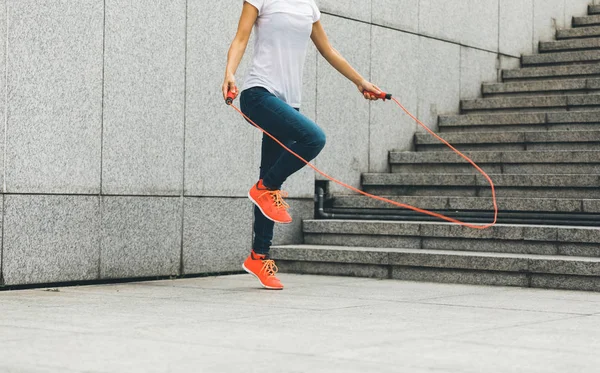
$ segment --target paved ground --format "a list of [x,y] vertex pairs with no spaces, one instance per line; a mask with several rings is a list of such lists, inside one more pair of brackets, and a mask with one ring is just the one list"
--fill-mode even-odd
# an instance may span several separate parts
[[40,290],[0,292],[0,372],[212,372],[486,372],[599,372],[600,361],[600,294],[592,293],[452,285],[349,278],[285,275],[281,278],[288,288],[282,292],[262,291],[249,275],[63,288],[57,292]]

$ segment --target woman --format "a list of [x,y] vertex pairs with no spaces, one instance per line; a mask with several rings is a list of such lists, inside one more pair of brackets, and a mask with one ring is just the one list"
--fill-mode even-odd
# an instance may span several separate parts
[[[238,94],[234,76],[245,51],[253,27],[255,27],[255,49],[251,67],[247,75],[240,98],[241,109],[244,114],[307,161],[314,159],[325,146],[325,134],[316,124],[299,112],[301,98],[303,66],[310,37],[323,57],[336,69],[355,84],[366,99],[375,100],[380,91],[377,87],[363,78],[330,44],[320,21],[320,12],[314,0],[245,0],[236,35],[229,49],[224,81],[222,87],[225,100],[229,91]],[[251,188],[248,195],[255,205],[254,238],[253,249],[243,265],[244,269],[258,278],[264,288],[280,290],[284,287],[276,276],[277,268],[268,255],[273,236],[274,222],[289,224],[292,220],[287,210],[290,206],[282,199],[288,195],[280,191],[283,182],[291,175],[306,165],[286,151],[269,137],[263,134],[260,173],[259,181]]]

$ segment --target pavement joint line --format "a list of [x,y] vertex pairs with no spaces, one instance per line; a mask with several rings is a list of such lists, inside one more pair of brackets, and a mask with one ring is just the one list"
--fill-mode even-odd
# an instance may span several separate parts
[[[206,299],[202,299],[186,300],[178,298],[150,296],[144,296],[133,294],[125,294],[107,293],[95,292],[92,294],[101,294],[104,296],[108,296],[120,298],[152,299],[169,300],[188,303],[198,303],[207,304]],[[275,308],[289,310],[298,310],[321,311],[335,310],[349,308],[364,307],[373,303],[373,300],[368,298],[354,298],[344,298],[342,299],[363,300],[366,302],[370,302],[363,305],[358,305],[338,307],[316,308],[299,307],[281,306],[269,304],[269,308]],[[331,299],[331,297],[323,296],[314,296],[302,294],[287,294],[282,296],[310,297],[313,298],[322,298]],[[218,301],[218,297],[210,300],[210,304],[220,305],[225,304],[232,304],[228,301]],[[77,294],[90,294],[89,292],[75,291],[64,292],[66,293]],[[211,297],[226,294],[228,292],[223,292],[220,294],[212,294]],[[257,289],[266,295],[268,291],[261,289]],[[248,294],[248,292],[239,291],[239,293]],[[386,301],[384,300],[378,300],[378,302],[383,303]],[[249,306],[258,307],[250,304],[246,304]]]
[[[534,322],[513,324],[514,325],[506,325],[494,327],[487,328],[476,331],[479,332],[487,332],[497,330],[517,328],[548,323],[565,320],[569,320],[579,318],[589,317],[589,315],[575,315],[573,316],[546,320]],[[451,337],[465,335],[472,333],[472,331],[465,332],[451,333],[447,335]]]
[[576,351],[570,350],[564,348],[565,346],[561,344],[561,348],[556,349],[536,347],[519,345],[513,345],[501,343],[493,343],[478,341],[474,341],[459,339],[449,339],[441,338],[440,341],[455,342],[472,345],[483,345],[491,347],[501,347],[513,349],[521,349],[537,351],[553,352],[568,353],[579,355],[582,353]]
[[482,306],[467,305],[463,305],[440,303],[427,302],[421,303],[418,304],[429,304],[434,305],[454,307],[469,308],[484,309],[488,309],[508,311],[515,311],[528,312],[548,314],[566,315],[589,316],[594,315],[588,313],[566,312],[544,311],[538,310],[524,309],[520,309],[500,307]]

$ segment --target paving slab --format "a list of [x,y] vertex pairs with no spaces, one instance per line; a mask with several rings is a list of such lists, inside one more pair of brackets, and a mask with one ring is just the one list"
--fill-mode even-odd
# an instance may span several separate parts
[[289,372],[478,372],[526,371],[531,372],[594,372],[599,364],[600,294],[580,292],[424,283],[339,277],[284,274],[280,276],[287,288],[282,291],[262,291],[250,275],[241,275],[119,284],[8,291],[0,291],[0,371],[5,372],[224,372],[273,370]]

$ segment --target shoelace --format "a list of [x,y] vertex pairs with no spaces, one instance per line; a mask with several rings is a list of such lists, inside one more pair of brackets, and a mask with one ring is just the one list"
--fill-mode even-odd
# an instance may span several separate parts
[[274,275],[278,272],[278,268],[275,264],[274,260],[270,259],[266,259],[268,260],[263,260],[263,266],[261,270],[261,271],[265,272],[268,276],[276,276]]
[[273,198],[274,200],[274,204],[278,209],[283,208],[288,209],[290,206],[283,199],[284,197],[288,197],[288,193],[287,192],[283,192],[279,190],[274,190],[276,191],[271,191],[269,192]]

